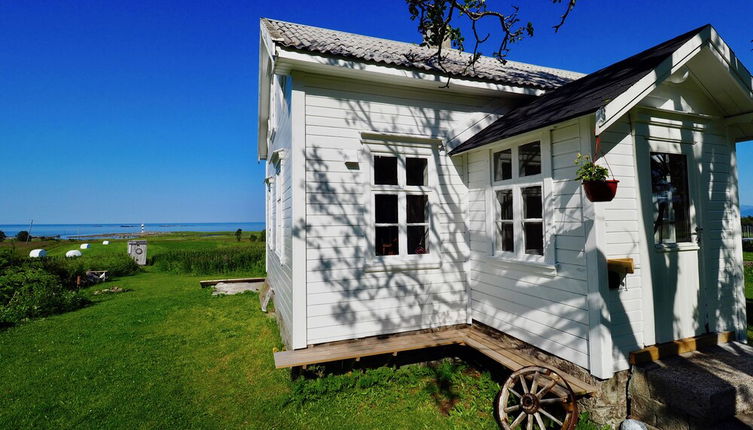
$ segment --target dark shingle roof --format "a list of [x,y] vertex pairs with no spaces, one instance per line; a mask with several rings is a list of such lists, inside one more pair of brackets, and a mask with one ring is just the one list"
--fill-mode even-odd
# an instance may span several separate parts
[[430,57],[435,51],[428,47],[420,47],[420,45],[377,38],[264,18],[261,21],[275,42],[285,48],[331,56],[383,64],[453,76],[518,86],[547,90],[553,89],[583,76],[584,74],[511,61],[503,64],[495,58],[487,57],[480,57],[473,69],[466,70],[466,63],[469,55],[456,50],[447,50],[448,59],[444,62],[445,73],[440,70]]
[[705,25],[675,38],[553,90],[512,111],[450,151],[450,155],[455,155],[487,144],[594,112],[614,98],[618,96],[650,72],[682,45],[709,25]]

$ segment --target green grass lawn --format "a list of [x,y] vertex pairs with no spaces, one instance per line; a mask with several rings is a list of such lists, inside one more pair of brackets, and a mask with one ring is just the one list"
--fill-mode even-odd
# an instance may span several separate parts
[[[89,289],[118,286],[132,291],[111,295],[93,295],[94,305],[75,311],[26,323],[0,332],[0,428],[282,428],[350,428],[497,428],[490,411],[496,384],[487,376],[456,369],[450,372],[454,383],[449,392],[458,401],[448,414],[441,412],[444,393],[438,389],[436,373],[424,366],[407,366],[400,370],[386,369],[371,383],[354,374],[294,383],[288,371],[274,369],[272,351],[282,347],[274,318],[260,311],[256,293],[213,298],[208,289],[200,289],[198,281],[207,277],[157,273],[150,270]],[[354,377],[358,386],[328,391],[327,386],[341,387]]]

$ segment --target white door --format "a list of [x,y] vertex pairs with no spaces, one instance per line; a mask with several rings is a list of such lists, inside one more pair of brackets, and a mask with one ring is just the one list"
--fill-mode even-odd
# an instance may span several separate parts
[[649,239],[649,253],[651,260],[651,273],[653,289],[655,337],[657,343],[693,336],[706,332],[705,314],[700,283],[702,266],[702,230],[699,185],[699,159],[701,154],[696,154],[699,144],[646,141],[643,154],[648,160],[650,179],[643,181],[644,205],[648,204],[651,209],[643,213],[651,214],[645,218],[647,235]]

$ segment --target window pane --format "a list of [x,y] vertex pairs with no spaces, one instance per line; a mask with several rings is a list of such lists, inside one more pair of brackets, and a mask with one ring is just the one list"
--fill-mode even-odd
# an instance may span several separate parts
[[493,159],[494,171],[494,180],[498,181],[510,179],[512,178],[512,172],[511,148],[506,150],[494,153]]
[[523,204],[523,215],[525,219],[536,218],[542,218],[542,194],[540,186],[521,188]]
[[408,254],[428,254],[429,252],[426,239],[428,234],[428,228],[424,226],[407,226],[407,238]]
[[381,226],[377,226],[376,229],[375,239],[376,245],[376,255],[397,255],[399,252],[398,226],[389,226],[385,227]]
[[389,194],[377,194],[375,197],[375,219],[376,223],[398,223],[398,196]]
[[541,222],[524,222],[525,246],[525,253],[535,255],[543,255],[543,226]]
[[407,207],[407,223],[424,223],[427,219],[426,208],[427,210],[427,195],[406,195]]
[[519,147],[519,176],[526,176],[541,174],[541,159],[540,142],[534,142],[532,143],[526,144]]
[[496,247],[497,251],[514,252],[513,224],[509,222],[497,222],[497,234],[496,241],[497,239]]
[[652,194],[655,212],[654,233],[656,243],[664,243],[687,242],[691,240],[691,231],[689,212],[689,198],[688,193],[686,156],[679,154],[651,153]]
[[427,185],[427,166],[428,160],[424,158],[406,158],[406,185],[421,186]]
[[513,220],[513,207],[512,190],[498,190],[496,193],[497,199],[500,206],[499,215],[499,219],[506,220]]
[[398,185],[397,168],[397,157],[381,156],[374,156],[374,183],[378,185]]

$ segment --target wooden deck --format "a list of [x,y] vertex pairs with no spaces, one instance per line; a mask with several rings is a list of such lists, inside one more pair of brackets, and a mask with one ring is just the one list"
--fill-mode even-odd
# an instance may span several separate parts
[[280,368],[295,367],[344,360],[387,354],[396,355],[401,352],[451,345],[467,345],[514,372],[526,366],[541,366],[554,369],[565,379],[578,397],[596,393],[597,388],[574,377],[517,349],[502,345],[498,340],[474,327],[468,328],[456,328],[435,332],[416,333],[391,336],[383,338],[375,337],[335,344],[315,346],[300,350],[278,352],[274,353],[275,367]]

